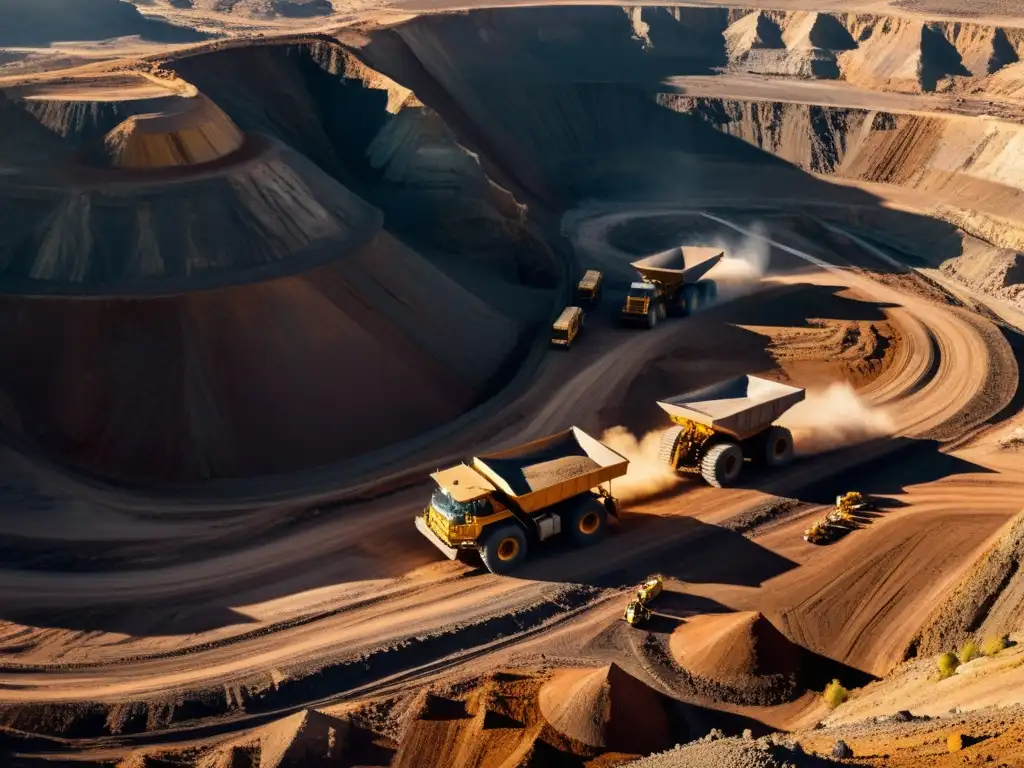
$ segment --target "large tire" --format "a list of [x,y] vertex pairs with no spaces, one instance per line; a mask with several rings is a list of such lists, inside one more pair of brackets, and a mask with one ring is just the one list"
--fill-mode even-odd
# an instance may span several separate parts
[[679,307],[680,313],[684,316],[688,316],[696,312],[700,307],[700,303],[699,290],[695,284],[687,284],[682,288]]
[[762,446],[763,453],[762,458],[764,465],[770,467],[784,467],[792,462],[794,455],[794,445],[792,433],[788,429],[778,426],[773,426],[765,433]]
[[741,473],[743,462],[743,454],[740,446],[732,442],[723,442],[715,445],[707,451],[702,460],[700,467],[702,476],[708,484],[715,487],[724,488],[735,484]]
[[659,463],[671,467],[674,471],[676,468],[673,461],[676,445],[683,428],[679,426],[675,426],[665,430],[662,434],[658,454]]
[[664,321],[667,317],[667,311],[665,303],[660,300],[657,304],[657,313],[659,321]]
[[586,546],[597,542],[604,538],[608,528],[607,511],[603,502],[599,499],[591,497],[575,505],[566,517],[568,525],[563,525],[563,530],[568,532],[573,541],[578,545]]
[[527,538],[521,527],[515,523],[508,523],[500,526],[489,532],[485,541],[479,546],[479,552],[484,565],[491,573],[500,574],[508,573],[520,566],[525,561],[527,554]]
[[654,307],[650,307],[648,311],[647,316],[647,327],[652,330],[656,325],[658,320],[658,316],[657,311]]

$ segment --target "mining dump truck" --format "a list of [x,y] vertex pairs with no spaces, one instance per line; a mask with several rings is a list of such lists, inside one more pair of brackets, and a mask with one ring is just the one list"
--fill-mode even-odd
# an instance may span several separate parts
[[585,324],[585,316],[581,307],[570,306],[565,308],[553,324],[552,329],[551,344],[556,347],[560,347],[566,349],[570,348]]
[[594,307],[599,303],[601,295],[601,289],[603,281],[603,272],[591,269],[586,271],[582,278],[578,281],[575,292],[577,304],[588,307]]
[[632,283],[620,312],[620,320],[624,323],[645,325],[650,329],[670,315],[686,316],[714,300],[717,295],[717,287],[714,281],[701,278],[720,262],[725,253],[717,248],[683,246],[670,249],[630,264],[640,275],[641,281]]
[[735,484],[740,475],[745,458],[768,467],[782,467],[792,460],[794,451],[792,435],[788,429],[772,423],[806,395],[803,389],[749,375],[741,375],[701,389],[658,402],[659,406],[667,412],[674,425],[663,433],[660,445],[660,459],[677,471],[699,474],[712,486],[725,487]]
[[600,540],[609,526],[609,516],[618,517],[616,502],[610,491],[611,480],[626,475],[628,460],[576,427],[509,450],[478,457],[431,475],[437,486],[426,509],[415,519],[417,529],[451,560],[467,550],[477,550],[488,570],[499,575],[511,571],[525,560],[530,549],[550,538],[564,533],[583,546]]

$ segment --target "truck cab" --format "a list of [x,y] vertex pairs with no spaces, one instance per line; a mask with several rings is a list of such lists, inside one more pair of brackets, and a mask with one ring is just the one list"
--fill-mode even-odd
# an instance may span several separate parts
[[659,300],[658,288],[655,284],[644,281],[631,283],[620,313],[620,318],[627,321],[644,322],[651,326],[655,325],[659,317],[659,306],[663,306]]
[[417,529],[451,560],[464,551],[476,550],[491,573],[507,573],[522,563],[531,547],[561,533],[570,536],[577,544],[586,545],[602,539],[608,525],[608,516],[617,517],[616,500],[603,486],[626,473],[628,460],[574,426],[562,432],[507,451],[474,458],[431,475],[436,484],[428,506],[414,519]]

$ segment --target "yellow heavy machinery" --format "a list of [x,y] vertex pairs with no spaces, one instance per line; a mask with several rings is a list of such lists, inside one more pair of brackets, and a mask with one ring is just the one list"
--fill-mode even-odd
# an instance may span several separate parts
[[810,543],[819,544],[829,543],[835,540],[858,525],[854,513],[870,508],[870,502],[862,493],[852,491],[836,497],[834,508],[824,516],[813,523],[804,533],[804,539]]
[[687,246],[674,248],[645,258],[630,264],[639,273],[641,280],[631,284],[620,313],[620,320],[625,323],[646,325],[650,329],[670,315],[686,316],[717,298],[717,287],[713,280],[700,279],[723,258],[724,252],[716,248]]
[[574,426],[567,430],[507,451],[481,456],[431,475],[437,486],[425,511],[415,519],[416,528],[451,560],[466,551],[477,550],[489,572],[501,574],[511,571],[526,559],[528,551],[551,537],[565,533],[582,546],[601,540],[609,526],[609,516],[617,518],[617,503],[610,490],[611,481],[626,474],[629,460]]
[[792,460],[794,453],[793,439],[789,429],[772,424],[791,407],[805,398],[805,390],[754,376],[742,375],[681,395],[657,402],[675,424],[662,434],[659,459],[678,472],[698,474],[711,486],[727,487],[737,482],[746,459],[773,468],[785,466]]
[[655,574],[648,577],[644,582],[639,585],[625,610],[623,619],[632,626],[636,626],[650,619],[652,614],[648,607],[649,603],[663,591],[663,577],[659,574]]
[[576,306],[570,306],[565,308],[553,324],[551,342],[553,346],[569,349],[585,325],[585,316],[583,310]]
[[591,307],[595,306],[599,303],[601,296],[601,290],[603,282],[603,273],[598,270],[590,269],[585,272],[583,276],[577,284],[575,292],[577,304],[587,307]]
[[626,607],[623,619],[632,626],[636,626],[651,619],[651,612],[640,600],[633,598]]

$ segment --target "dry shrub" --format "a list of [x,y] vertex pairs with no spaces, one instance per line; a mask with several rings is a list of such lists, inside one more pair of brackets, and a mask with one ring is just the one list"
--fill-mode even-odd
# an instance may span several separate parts
[[982,649],[984,654],[988,656],[996,655],[1001,651],[1011,646],[1008,635],[1000,635],[998,636],[991,636],[985,639]]
[[838,679],[834,679],[826,687],[823,693],[823,698],[830,709],[834,709],[848,700],[850,696],[849,690],[843,687]]
[[981,656],[981,652],[978,646],[973,640],[968,640],[961,649],[958,655],[960,663],[963,664],[967,663]]
[[949,677],[955,673],[957,668],[960,664],[958,657],[953,652],[948,652],[939,656],[936,661],[939,671],[940,679],[944,679]]

